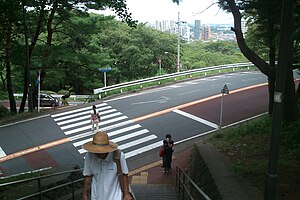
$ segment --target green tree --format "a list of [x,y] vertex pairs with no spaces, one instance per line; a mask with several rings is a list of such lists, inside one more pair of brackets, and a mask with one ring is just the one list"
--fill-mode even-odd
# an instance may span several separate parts
[[[13,93],[11,75],[11,60],[10,60],[12,41],[12,35],[17,34],[24,33],[25,46],[28,50],[26,54],[28,55],[27,60],[24,66],[24,79],[23,96],[20,108],[20,112],[24,111],[25,104],[27,97],[29,84],[31,81],[29,75],[30,66],[34,55],[34,48],[35,48],[39,38],[42,33],[47,32],[47,44],[49,48],[53,44],[52,43],[53,35],[62,22],[68,20],[70,15],[68,13],[73,10],[77,10],[78,12],[82,12],[82,5],[84,5],[88,8],[103,9],[108,7],[113,8],[119,17],[130,25],[134,25],[135,21],[132,20],[131,15],[127,10],[126,4],[124,0],[79,1],[81,2],[75,1],[54,0],[50,1],[44,0],[28,1],[22,0],[24,1],[1,1],[0,12],[1,10],[1,27],[5,27],[1,31],[6,36],[3,38],[6,55],[6,76],[7,86],[10,102],[11,112],[16,112],[16,107]],[[38,68],[42,68],[42,78],[46,75],[45,70],[48,66],[50,56],[50,52],[48,48],[46,48],[43,57],[42,66]],[[17,27],[24,27],[24,29],[17,29]],[[21,16],[23,16],[23,21],[21,17]],[[14,33],[12,32],[18,30]]]
[[[254,18],[251,14],[255,13],[258,18],[257,23],[264,22],[261,24],[267,25],[266,32],[267,34],[264,38],[268,39],[269,49],[269,54],[273,59],[275,54],[274,47],[275,28],[276,20],[281,17],[278,14],[276,5],[281,5],[277,3],[282,1],[276,1],[275,5],[268,0],[263,0],[258,1],[254,0],[248,1],[241,0],[237,1],[233,0],[218,0],[219,5],[222,9],[232,13],[234,20],[234,26],[232,29],[236,36],[238,45],[241,51],[247,59],[251,61],[260,71],[268,77],[270,82],[273,83],[275,82],[275,74],[276,72],[274,67],[269,64],[254,51],[248,45],[244,37],[241,27],[241,21],[242,17],[241,9],[243,12],[243,14],[246,18],[248,14]],[[285,116],[287,121],[295,120],[298,116],[297,102],[295,96],[295,87],[292,74],[292,69],[291,67],[288,73],[288,78],[286,86],[285,111],[286,115]],[[274,84],[270,84],[269,87],[270,93],[270,97],[269,104],[273,103],[272,99],[274,90]],[[295,1],[295,7],[299,7],[300,1]],[[299,18],[295,18],[296,20],[296,24],[299,24]],[[173,2],[179,3],[179,0],[173,0]],[[295,14],[295,17],[299,16],[299,14]],[[273,113],[272,112],[269,108],[269,113]],[[270,4],[275,6],[270,6],[269,2],[273,4]],[[275,62],[272,59],[271,62]],[[271,108],[272,106],[268,107]]]

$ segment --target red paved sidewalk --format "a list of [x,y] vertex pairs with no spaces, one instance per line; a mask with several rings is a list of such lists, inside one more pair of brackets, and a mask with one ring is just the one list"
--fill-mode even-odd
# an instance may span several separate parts
[[163,173],[162,162],[163,161],[159,160],[157,162],[150,164],[138,169],[134,170],[129,174],[130,176],[130,180],[131,184],[170,184],[175,185],[176,181],[176,166],[178,166],[183,170],[187,169],[189,160],[192,150],[191,146],[190,148],[181,151],[177,153],[175,148],[175,151],[173,155],[172,166],[172,170],[168,173]]

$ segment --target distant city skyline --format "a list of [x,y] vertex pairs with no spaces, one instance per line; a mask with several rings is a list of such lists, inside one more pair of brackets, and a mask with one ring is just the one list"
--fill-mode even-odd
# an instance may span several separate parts
[[[169,20],[178,21],[178,12],[180,12],[180,20],[185,21],[190,24],[194,24],[196,20],[201,20],[201,24],[233,24],[233,19],[231,13],[226,13],[219,8],[217,4],[217,0],[182,0],[179,5],[179,6],[171,0],[127,0],[126,2],[129,10],[132,14],[133,19],[143,23],[150,22],[148,23],[154,24],[156,20],[162,21],[164,20],[171,21]],[[103,11],[99,13],[106,14],[115,15],[112,11]]]

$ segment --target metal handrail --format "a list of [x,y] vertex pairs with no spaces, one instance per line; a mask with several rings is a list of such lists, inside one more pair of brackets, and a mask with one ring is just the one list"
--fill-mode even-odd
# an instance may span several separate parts
[[176,167],[176,185],[178,188],[179,193],[182,193],[182,199],[185,199],[186,194],[190,200],[195,200],[195,196],[194,198],[189,188],[189,186],[192,186],[200,195],[202,200],[211,200],[209,196],[203,192],[197,184],[184,172],[177,166]]
[[94,94],[98,94],[104,92],[106,92],[117,89],[121,89],[125,87],[132,86],[140,84],[158,81],[170,78],[175,78],[181,76],[187,75],[191,75],[197,73],[212,71],[226,69],[231,68],[235,69],[233,68],[246,67],[253,66],[255,65],[250,62],[246,62],[248,63],[239,63],[231,64],[216,66],[201,68],[195,69],[179,72],[152,77],[143,79],[126,82],[109,86],[100,88],[94,89]]
[[39,196],[38,200],[39,199],[42,199],[42,194],[67,186],[72,185],[72,199],[75,199],[75,183],[79,182],[83,182],[83,178],[81,177],[77,179],[73,180],[71,180],[68,182],[58,185],[54,186],[50,188],[42,189],[41,180],[54,177],[57,176],[67,174],[71,174],[75,172],[82,172],[83,169],[74,169],[76,170],[72,170],[61,172],[56,173],[42,176],[15,181],[0,184],[0,189],[5,189],[5,187],[11,186],[15,186],[19,184],[25,184],[33,181],[37,181],[38,184],[37,185],[38,189],[37,192],[24,196],[18,198],[19,200],[28,199]]

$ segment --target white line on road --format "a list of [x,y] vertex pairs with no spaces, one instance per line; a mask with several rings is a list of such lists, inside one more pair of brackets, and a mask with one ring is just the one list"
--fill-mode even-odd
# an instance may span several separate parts
[[[118,147],[122,150],[123,150],[130,147],[137,145],[150,140],[157,138],[157,136],[155,135],[151,135],[144,138],[141,138],[141,139],[130,142],[123,145],[121,145]],[[81,154],[87,152],[85,149],[80,149],[77,151]],[[163,142],[159,142],[161,146],[162,143]],[[140,153],[142,153],[141,151]]]
[[[60,122],[59,122],[56,124],[60,126],[62,125],[78,121],[85,119],[89,119],[90,117],[91,116],[87,114],[87,115],[81,117],[77,117],[72,119]],[[106,111],[100,112],[99,111],[100,116],[108,113],[114,112],[117,110],[115,109],[111,109]]]
[[163,96],[162,95],[162,99],[147,101],[141,102],[131,103],[131,105],[137,105],[151,103],[164,103],[168,101],[169,99],[170,101],[170,98]]
[[1,147],[0,145],[0,157],[2,157],[6,156],[6,154],[2,148]]
[[139,136],[141,135],[150,132],[146,129],[145,129],[131,133],[127,135],[122,136],[114,139],[112,139],[112,141],[117,143],[118,142],[128,139],[138,136]]
[[[124,133],[128,131],[136,129],[141,127],[141,125],[138,124],[128,127],[120,129],[117,130],[109,133],[109,132],[107,133],[109,137],[119,134]],[[70,138],[71,142],[72,141],[85,137],[95,134],[93,132],[89,132],[87,133],[86,133],[78,135],[71,137]],[[76,144],[80,144],[78,143],[74,143],[74,146],[79,146]]]
[[181,115],[189,118],[204,124],[214,128],[218,128],[218,125],[215,124],[206,120],[190,114],[186,112],[179,110],[175,110],[172,112],[174,112]]
[[141,125],[137,124],[129,127],[128,127],[120,129],[117,130],[112,132],[108,132],[108,135],[109,137],[117,135],[121,133],[127,132],[141,127]]
[[[132,138],[143,134],[149,132],[148,130],[144,129],[139,131],[138,131],[127,135],[112,139],[112,141],[117,143],[117,142]],[[73,146],[76,147],[83,145],[84,143],[92,141],[92,137],[75,143],[73,143]]]
[[[100,121],[99,126],[111,123],[125,119],[129,118],[126,116],[122,116],[117,118],[116,118],[102,122],[102,124]],[[66,135],[72,134],[77,132],[86,130],[91,128],[91,124],[90,126],[86,126],[79,128],[68,131],[65,132]],[[90,122],[91,121],[87,122],[90,123]]]
[[151,135],[146,137],[140,138],[142,139],[135,140],[131,142],[127,143],[124,144],[119,146],[120,149],[122,150],[135,146],[139,144],[141,144],[147,141],[149,141],[153,139],[156,139],[157,137],[157,136],[153,134]]
[[[54,121],[57,121],[55,122],[67,119],[72,118],[83,115],[84,114],[90,114],[91,112],[89,109],[88,111],[80,112],[75,114],[64,116],[65,117],[54,118]],[[97,111],[104,110],[106,110],[112,108],[111,106],[105,106],[107,107],[103,107],[99,109],[97,109]],[[53,116],[52,117],[53,119]]]
[[128,158],[132,157],[137,155],[148,151],[159,147],[160,146],[162,146],[162,141],[161,141],[154,143],[143,147],[129,152],[125,153],[125,157]]
[[[112,132],[108,132],[108,134],[109,136],[116,135],[122,132],[127,132],[125,131],[133,130],[142,126],[138,125],[139,124],[135,125],[121,129]],[[100,131],[108,131],[108,130],[123,126],[133,123],[131,120],[129,120],[127,121],[103,128],[100,129]],[[93,131],[89,131],[81,134],[70,137],[69,138],[70,141],[78,140],[79,139],[93,135],[94,135],[94,133]]]
[[[90,107],[86,107],[82,108],[69,111],[67,111],[65,112],[52,115],[50,115],[54,118],[59,117],[61,116],[70,114],[82,111],[90,110],[91,112],[92,108]],[[108,105],[105,103],[100,104],[96,105],[96,107],[100,107]]]
[[[129,121],[125,121],[120,123],[114,124],[110,126],[105,127],[100,129],[100,131],[105,131],[109,130],[123,126],[125,126],[125,125],[133,123],[133,121],[131,120],[127,120]],[[80,131],[84,131],[92,128],[90,127],[92,126],[87,126],[83,127],[76,129],[68,131],[65,132],[66,135],[69,135]],[[73,138],[77,137],[75,136],[71,138],[73,139],[71,140],[76,140]],[[100,125],[103,125],[103,123],[101,124],[100,122]],[[127,118],[126,116],[125,118]]]

